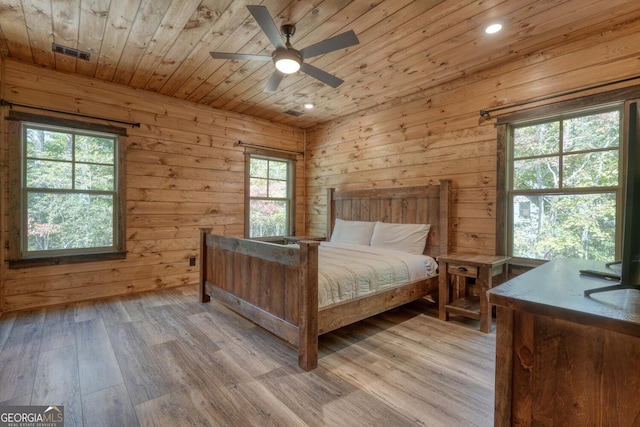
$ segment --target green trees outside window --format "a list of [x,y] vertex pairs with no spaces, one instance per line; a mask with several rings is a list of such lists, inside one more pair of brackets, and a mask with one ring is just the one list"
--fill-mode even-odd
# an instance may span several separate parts
[[621,137],[621,110],[618,108],[511,127],[511,175],[510,183],[511,255],[520,258],[547,260],[562,257],[590,259],[609,261],[614,259],[616,253],[617,197],[620,191]]
[[249,237],[256,238],[282,236],[289,235],[291,231],[290,223],[292,206],[291,161],[279,159],[251,156],[249,168],[249,179],[250,183],[249,198]]
[[23,231],[22,251],[24,256],[35,256],[93,252],[114,249],[116,236],[117,170],[117,135],[102,134],[34,124],[22,123],[22,181]]

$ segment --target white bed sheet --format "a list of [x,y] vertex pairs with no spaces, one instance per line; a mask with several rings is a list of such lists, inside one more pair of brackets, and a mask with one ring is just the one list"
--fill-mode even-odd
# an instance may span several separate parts
[[400,285],[435,275],[437,271],[437,263],[433,258],[422,255],[416,255],[390,249],[352,244],[329,242],[321,242],[319,249],[318,285],[319,299],[319,307],[325,307],[371,293]]

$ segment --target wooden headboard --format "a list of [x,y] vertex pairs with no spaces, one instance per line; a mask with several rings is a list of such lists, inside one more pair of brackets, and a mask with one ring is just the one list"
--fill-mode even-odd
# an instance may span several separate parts
[[340,191],[329,187],[327,193],[327,239],[331,237],[336,218],[355,221],[378,221],[390,223],[421,224],[427,224],[431,225],[424,254],[434,257],[448,253],[449,249],[449,209],[451,197],[451,180],[441,180],[439,185],[359,190],[350,190]]

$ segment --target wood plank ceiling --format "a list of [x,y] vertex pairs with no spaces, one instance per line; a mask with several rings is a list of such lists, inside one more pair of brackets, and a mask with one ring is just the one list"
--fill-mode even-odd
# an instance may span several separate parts
[[[3,57],[48,68],[95,78],[304,128],[413,94],[419,91],[501,63],[596,33],[609,30],[624,22],[640,19],[640,3],[635,0],[283,0],[0,0],[0,53]],[[270,55],[273,48],[246,8],[246,4],[260,4],[267,7],[276,24],[295,23],[298,28],[291,44],[299,49],[351,29],[358,35],[360,45],[309,59],[309,63],[343,79],[344,83],[335,90],[302,73],[286,76],[275,93],[265,93],[263,89],[274,68],[272,62],[217,60],[208,55],[210,51]],[[52,51],[52,42],[91,53],[90,61],[72,58]],[[485,25],[498,20],[504,25],[503,31],[493,35],[484,34]],[[305,112],[304,102],[313,102],[317,108]],[[302,112],[298,117],[285,114],[287,110]]]

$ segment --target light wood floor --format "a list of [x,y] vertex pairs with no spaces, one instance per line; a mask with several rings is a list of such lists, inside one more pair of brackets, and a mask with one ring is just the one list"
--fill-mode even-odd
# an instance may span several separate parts
[[434,306],[420,301],[320,337],[320,367],[308,373],[298,368],[296,353],[265,331],[215,303],[199,304],[196,287],[190,287],[19,313],[5,313],[0,319],[0,405],[64,405],[66,426],[357,426],[493,426],[495,335],[479,333],[472,324],[438,321]]

